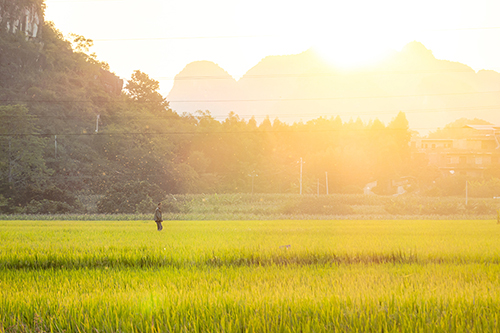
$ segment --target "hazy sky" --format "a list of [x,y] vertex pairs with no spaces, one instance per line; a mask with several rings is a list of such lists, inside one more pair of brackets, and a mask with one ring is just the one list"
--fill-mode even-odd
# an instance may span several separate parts
[[414,40],[422,42],[437,58],[462,62],[476,70],[487,69],[500,70],[500,0],[421,0],[417,1],[387,0],[296,1],[292,0],[129,0],[46,0],[46,20],[53,21],[62,34],[75,33],[94,40],[95,46],[92,51],[97,53],[98,59],[108,62],[113,72],[125,79],[129,78],[133,70],[138,69],[160,81],[162,94],[166,95],[171,88],[174,76],[193,60],[208,60],[217,63],[237,79],[266,56],[299,53],[315,45],[328,59],[339,65],[353,66],[374,60],[389,50],[399,50],[406,44]]

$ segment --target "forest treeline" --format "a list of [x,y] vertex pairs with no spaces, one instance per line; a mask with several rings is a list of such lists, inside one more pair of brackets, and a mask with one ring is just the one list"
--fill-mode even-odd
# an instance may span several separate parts
[[191,114],[177,114],[159,92],[159,83],[137,70],[125,84],[90,52],[92,41],[80,36],[65,37],[50,23],[45,23],[40,40],[27,40],[23,34],[0,33],[0,40],[0,183],[0,211],[6,213],[29,211],[68,212],[82,210],[76,194],[104,195],[98,206],[101,212],[116,212],[131,202],[146,204],[161,200],[166,194],[203,193],[299,193],[301,165],[303,193],[334,193],[361,193],[364,185],[373,181],[379,181],[374,193],[390,194],[390,181],[409,176],[413,181],[409,191],[431,184],[438,174],[423,160],[415,160],[410,153],[410,130],[405,114],[401,112],[387,125],[376,119],[367,123],[353,119],[346,121],[337,116],[290,124],[268,118],[258,124],[255,119],[243,120],[233,111],[222,121],[218,121],[206,110]]

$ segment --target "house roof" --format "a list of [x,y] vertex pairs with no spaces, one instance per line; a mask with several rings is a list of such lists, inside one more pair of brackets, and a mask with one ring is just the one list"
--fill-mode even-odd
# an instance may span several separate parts
[[423,142],[452,142],[455,140],[451,139],[429,139],[425,138],[420,140]]
[[470,128],[478,130],[487,131],[491,131],[500,130],[500,128],[499,126],[491,125],[465,125],[464,128]]

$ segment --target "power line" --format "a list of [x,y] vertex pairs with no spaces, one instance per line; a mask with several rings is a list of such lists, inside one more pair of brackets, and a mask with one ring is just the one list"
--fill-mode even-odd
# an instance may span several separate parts
[[97,42],[102,42],[123,41],[148,41],[171,40],[189,40],[212,39],[228,39],[249,38],[253,38],[272,37],[269,35],[247,35],[233,36],[227,35],[229,36],[188,36],[168,37],[164,37],[134,38],[106,38],[92,39],[92,41]]
[[[386,114],[393,114],[400,111],[406,114],[418,113],[449,112],[459,112],[470,111],[487,110],[491,110],[500,109],[500,105],[491,105],[493,106],[470,107],[443,108],[415,109],[406,109],[370,111],[352,113],[348,111],[331,113],[326,114],[326,113],[319,114],[315,113],[311,114],[283,114],[269,115],[269,118],[278,117],[289,117],[312,116],[318,117],[341,116],[341,115],[354,116],[369,115],[374,116]],[[253,115],[248,116],[240,115],[240,117],[247,118]],[[262,115],[261,117],[267,117],[267,115]]]
[[[378,110],[352,113],[348,111],[337,111],[330,113],[299,113],[277,114],[264,114],[260,115],[252,114],[238,114],[236,115],[242,119],[246,119],[252,117],[259,118],[296,117],[304,116],[311,117],[331,117],[345,115],[349,116],[368,115],[375,115],[392,114],[400,111],[406,114],[416,113],[461,112],[468,111],[491,110],[500,109],[500,105],[489,105],[487,106],[451,107],[447,108],[429,108],[425,109],[421,108],[389,110]],[[183,119],[183,115],[174,114],[176,115],[152,116],[112,116],[100,115],[100,120],[103,122],[116,119],[123,120],[167,120],[172,118]],[[36,119],[60,119],[64,120],[69,119],[73,119],[93,121],[95,120],[95,115],[83,116],[68,116],[46,115],[29,115],[29,117]],[[19,118],[25,118],[25,116],[17,115],[1,115],[0,119]],[[210,117],[217,119],[227,119],[229,115],[214,115],[210,114]],[[196,117],[200,117],[196,114],[189,114],[189,116]]]
[[328,97],[322,97],[300,98],[279,98],[257,99],[241,99],[227,100],[223,99],[217,100],[169,100],[168,103],[217,103],[240,102],[267,102],[290,101],[312,101],[335,100],[363,99],[399,98],[416,97],[443,96],[454,96],[461,95],[484,94],[495,94],[500,93],[500,91],[490,91],[486,92],[463,92],[451,93],[429,94],[398,95],[372,96],[356,96]]
[[[168,100],[169,103],[218,103],[241,102],[266,102],[289,101],[311,101],[334,100],[367,99],[396,98],[418,97],[447,96],[472,95],[477,94],[498,94],[500,91],[478,91],[474,92],[465,92],[447,93],[425,94],[395,95],[351,96],[323,97],[297,98],[273,98],[251,99],[221,99],[205,100],[207,99],[199,100]],[[62,103],[94,103],[90,100],[27,100],[5,99],[0,101],[0,103],[11,103],[15,102],[20,103],[28,103],[32,102],[43,103],[51,103],[55,104]],[[142,103],[146,104],[157,103],[156,101],[134,101],[134,103]],[[114,100],[109,102],[123,103],[127,103],[131,101],[122,101]]]
[[[286,74],[288,73],[275,74],[243,75],[238,81],[238,82],[244,79],[257,79],[280,78],[296,78],[319,77],[333,77],[337,76],[339,77],[352,76],[375,75],[383,75],[424,74],[451,73],[476,73],[471,69],[437,69],[433,70],[429,69],[430,70],[397,70],[375,71],[377,70],[369,71],[352,71],[346,72],[342,71],[336,72],[306,73],[296,73]],[[172,77],[155,77],[156,80],[174,80],[178,81],[191,80],[219,80],[223,79],[236,80],[228,74],[227,76],[217,75],[178,76]]]
[[[124,38],[102,38],[90,39],[95,42],[136,41],[150,41],[173,40],[189,40],[212,39],[227,39],[250,38],[280,38],[280,35],[274,35],[270,34],[268,35],[231,35],[221,36],[223,35],[215,36],[183,36],[161,37],[146,37]],[[434,32],[442,32],[465,31],[497,30],[500,29],[500,27],[470,27],[466,28],[435,29],[425,30],[423,31]],[[121,1],[119,0],[102,0],[105,1]],[[84,2],[86,1],[80,0],[74,2]],[[100,0],[98,0],[91,0],[96,2]],[[58,1],[61,2],[66,2],[64,1]]]
[[121,2],[125,0],[45,0],[46,3],[67,3],[84,2]]
[[453,31],[472,30],[495,30],[500,29],[500,27],[467,27],[465,28],[461,28],[443,29],[437,29],[427,30],[430,31]]
[[[204,136],[211,135],[234,134],[273,134],[284,133],[288,134],[305,133],[317,133],[340,132],[366,132],[368,133],[374,131],[398,131],[406,129],[384,127],[380,129],[372,129],[365,126],[365,128],[355,129],[357,128],[341,128],[318,130],[299,130],[291,128],[287,130],[272,130],[268,131],[259,129],[243,131],[209,131],[211,132],[195,131],[169,132],[123,132],[105,133],[107,132],[91,133],[22,133],[0,134],[0,137],[20,137],[33,136],[42,137],[65,136],[69,137],[80,136],[155,136],[184,135],[199,135]],[[408,130],[429,130],[438,129],[438,127],[432,128],[408,128]]]

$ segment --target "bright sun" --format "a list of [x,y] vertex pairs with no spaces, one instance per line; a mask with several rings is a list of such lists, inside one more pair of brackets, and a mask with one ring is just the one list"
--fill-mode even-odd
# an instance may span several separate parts
[[[309,36],[313,36],[311,42],[314,48],[329,62],[336,67],[342,69],[352,69],[369,65],[380,60],[389,53],[390,49],[395,49],[400,45],[395,45],[404,34],[404,29],[401,25],[394,22],[394,15],[379,8],[378,2],[363,1],[359,2],[344,1],[332,3],[327,9],[319,13],[319,17],[313,15],[307,25],[311,27],[309,31]],[[399,28],[395,29],[396,24]]]
[[367,36],[361,36],[354,34],[352,34],[347,36],[345,35],[340,38],[322,38],[317,40],[313,46],[314,49],[328,62],[334,67],[347,70],[354,69],[370,65],[383,59],[388,54],[390,49],[387,45],[387,43],[377,43],[372,39],[367,38]]

